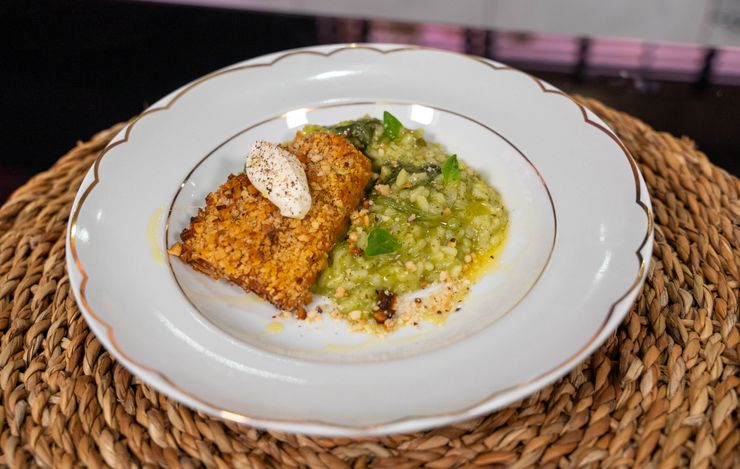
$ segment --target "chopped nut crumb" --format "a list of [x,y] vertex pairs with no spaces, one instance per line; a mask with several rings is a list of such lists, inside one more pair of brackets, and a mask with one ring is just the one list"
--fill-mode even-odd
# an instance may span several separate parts
[[322,320],[322,316],[316,311],[315,310],[308,313],[306,320],[307,323],[312,323],[317,321]]
[[416,215],[415,214],[411,214],[408,218],[407,221],[410,222],[414,221],[416,219]]
[[449,207],[445,207],[442,212],[443,215],[449,215],[451,213],[451,209]]
[[390,186],[386,184],[377,184],[375,187],[376,190],[380,195],[387,196],[390,194]]
[[449,276],[447,272],[448,271],[441,271],[439,275],[439,280],[441,281],[445,281],[447,280]]
[[346,290],[342,287],[340,286],[339,288],[338,286],[335,292],[335,297],[338,298],[344,297],[346,294]]
[[447,246],[450,247],[455,247],[457,243],[457,242],[456,238],[452,238],[448,241]]
[[415,272],[417,269],[417,267],[415,263],[411,261],[407,261],[405,264],[405,268],[410,272]]
[[470,254],[466,254],[468,255],[465,255],[464,260],[465,263],[469,263],[472,262],[472,256]]

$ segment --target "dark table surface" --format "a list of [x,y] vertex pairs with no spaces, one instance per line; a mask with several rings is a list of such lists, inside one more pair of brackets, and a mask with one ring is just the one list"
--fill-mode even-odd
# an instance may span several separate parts
[[[334,41],[317,27],[321,21],[311,17],[278,15],[241,11],[131,2],[73,0],[64,2],[41,0],[32,2],[13,0],[0,6],[0,61],[3,65],[0,80],[5,116],[0,131],[0,202],[32,175],[47,168],[79,140],[87,138],[97,131],[129,118],[172,90],[204,74],[229,64],[270,52]],[[544,73],[531,71],[568,92],[592,96],[615,108],[628,112],[660,130],[692,137],[715,163],[740,175],[740,87],[698,82],[652,82],[647,86],[629,74],[621,78],[586,78],[580,73]],[[528,63],[514,65],[527,69]]]

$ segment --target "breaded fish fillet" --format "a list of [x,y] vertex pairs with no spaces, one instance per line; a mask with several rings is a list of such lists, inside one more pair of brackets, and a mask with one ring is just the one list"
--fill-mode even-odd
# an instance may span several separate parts
[[303,219],[288,218],[281,215],[277,207],[259,193],[244,173],[230,176],[226,182],[206,198],[206,204],[191,221],[190,226],[181,232],[181,242],[173,245],[169,252],[198,270],[216,279],[227,279],[245,290],[254,292],[280,309],[295,310],[310,300],[309,289],[327,262],[328,253],[345,227],[351,213],[361,201],[366,186],[372,175],[370,161],[343,137],[325,133],[304,134],[299,132],[287,148],[304,164],[313,202],[309,211]]

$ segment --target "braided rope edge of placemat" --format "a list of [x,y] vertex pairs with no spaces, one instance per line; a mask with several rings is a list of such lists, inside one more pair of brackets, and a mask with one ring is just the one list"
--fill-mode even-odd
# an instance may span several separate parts
[[92,161],[121,127],[116,126],[75,147],[48,171],[39,174],[13,194],[0,211],[0,464],[12,467],[154,467],[449,467],[459,466],[552,467],[678,466],[709,467],[740,467],[737,393],[740,389],[740,333],[737,322],[740,254],[740,181],[712,164],[688,139],[677,139],[590,99],[580,100],[613,128],[637,160],[651,194],[656,225],[654,254],[645,287],[624,322],[596,352],[559,381],[525,399],[484,417],[427,432],[376,438],[318,438],[255,429],[205,416],[156,393],[117,363],[90,332],[73,299],[64,265],[65,229],[74,195]]

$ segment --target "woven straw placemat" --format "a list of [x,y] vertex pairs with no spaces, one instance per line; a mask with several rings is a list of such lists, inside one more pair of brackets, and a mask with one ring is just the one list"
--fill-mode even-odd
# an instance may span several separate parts
[[64,266],[65,228],[74,194],[97,154],[121,126],[109,129],[78,145],[48,171],[38,175],[12,195],[0,211],[0,453],[0,464],[12,467],[141,466],[284,467],[432,467],[471,466],[542,467],[649,466],[740,467],[739,390],[740,331],[737,325],[740,252],[740,181],[710,163],[691,141],[660,133],[637,120],[588,99],[580,99],[616,131],[640,165],[650,191],[655,213],[655,249],[646,285],[625,321],[603,346],[561,380],[526,399],[487,416],[427,432],[368,439],[318,438],[259,430],[207,417],[154,392],[116,362],[89,330],[74,301]]

